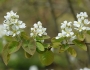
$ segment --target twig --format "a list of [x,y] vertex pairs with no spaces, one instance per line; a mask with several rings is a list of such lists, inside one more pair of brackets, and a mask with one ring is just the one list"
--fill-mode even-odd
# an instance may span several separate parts
[[60,16],[61,17],[67,12],[68,8],[68,6],[60,15],[56,17],[57,20]]
[[72,66],[71,65],[71,61],[70,63],[69,57],[66,51],[65,54],[65,55],[67,59],[69,70],[73,70]]
[[[84,43],[87,45],[85,46],[90,45],[90,43]],[[76,45],[74,44],[67,44],[70,45]]]
[[54,24],[56,29],[56,33],[58,33],[59,32],[56,20],[56,16],[55,15],[53,6],[51,0],[48,0],[48,1],[50,5],[52,17],[54,21]]
[[[90,43],[85,43],[87,47],[87,55],[88,53],[89,62],[90,64],[90,53],[89,50],[90,52],[89,47],[88,45],[90,45]],[[86,42],[86,40],[83,41]]]
[[73,16],[75,20],[77,20],[74,10],[72,5],[71,0],[67,0],[69,7]]
[[24,1],[30,6],[31,5],[33,5],[35,11],[37,11],[36,14],[36,21],[39,21],[39,17],[38,10],[38,5],[37,1],[34,1],[34,3],[30,3],[29,0]]

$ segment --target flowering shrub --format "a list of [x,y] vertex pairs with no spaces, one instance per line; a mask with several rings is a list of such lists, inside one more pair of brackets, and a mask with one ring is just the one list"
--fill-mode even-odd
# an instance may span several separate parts
[[51,51],[55,48],[57,48],[60,50],[57,52],[62,52],[66,51],[71,55],[74,57],[76,57],[76,52],[73,48],[73,47],[70,46],[71,44],[76,45],[76,46],[81,48],[86,51],[87,51],[87,47],[85,42],[84,39],[85,41],[85,36],[84,34],[86,33],[90,35],[90,27],[87,26],[90,24],[90,22],[87,18],[88,16],[86,12],[82,12],[79,14],[77,14],[77,18],[78,20],[73,22],[69,22],[65,21],[62,23],[61,24],[61,33],[57,33],[59,34],[57,36],[52,38],[51,41],[51,43],[46,43],[44,42],[45,40],[50,38],[46,32],[46,28],[43,27],[41,22],[39,21],[32,26],[34,27],[29,30],[31,30],[30,35],[30,36],[27,35],[23,29],[26,28],[25,22],[24,24],[20,19],[19,21],[19,16],[15,13],[13,11],[9,11],[11,12],[8,12],[6,16],[4,16],[5,19],[3,23],[4,27],[4,33],[2,33],[2,35],[6,35],[5,38],[7,42],[2,51],[2,57],[5,64],[7,65],[10,58],[11,54],[17,51],[21,48],[23,48],[25,53],[25,57],[28,58],[29,58],[34,55],[35,52],[38,52],[39,54],[40,60],[42,64],[48,66],[46,65],[50,65],[53,62],[54,58],[54,51]]

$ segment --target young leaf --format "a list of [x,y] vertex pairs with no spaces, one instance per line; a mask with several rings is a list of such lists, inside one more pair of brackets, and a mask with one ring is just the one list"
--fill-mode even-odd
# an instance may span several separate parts
[[71,56],[76,57],[77,54],[75,50],[71,47],[69,47],[67,51],[68,51],[68,52]]
[[50,43],[43,43],[43,46],[46,48],[50,47]]
[[5,64],[6,65],[7,65],[10,58],[9,50],[8,46],[9,48],[9,44],[6,44],[3,49],[2,52],[2,57]]
[[46,52],[47,49],[43,50],[45,51],[40,51],[37,47],[36,50],[38,53],[42,53]]
[[59,47],[61,43],[59,42],[61,42],[65,39],[63,38],[58,39],[52,38],[51,43],[52,41],[52,47],[55,48]]
[[25,56],[26,58],[30,58],[32,55],[28,54],[30,53],[25,52]]
[[21,38],[24,40],[29,40],[31,38],[24,32],[21,33]]
[[83,41],[85,39],[85,35],[83,33],[81,34],[77,34],[78,39],[81,41]]
[[8,42],[15,41],[16,39],[14,37],[10,36],[4,36],[5,40]]
[[56,42],[52,43],[52,45],[53,48],[57,48],[61,45],[60,44],[59,42]]
[[44,36],[38,36],[37,35],[36,40],[42,40],[51,38],[47,35],[42,35]]
[[44,51],[45,50],[43,45],[39,42],[36,42],[36,44],[37,48],[41,51]]
[[34,54],[36,50],[35,41],[31,38],[30,40],[26,41],[24,41],[22,47],[24,50],[26,52],[31,55],[33,55]]
[[54,56],[54,55],[52,51],[47,51],[41,54],[39,54],[40,60],[43,65],[47,66],[51,64],[52,62],[53,64]]
[[19,50],[21,46],[22,43],[21,42],[13,41],[11,43],[10,41],[9,48],[9,54],[11,54]]
[[51,42],[55,43],[53,42],[59,42],[59,43],[63,41],[65,39],[63,37],[59,39],[52,38]]
[[60,48],[60,52],[59,50],[60,53],[66,51],[69,47],[69,45],[67,44],[62,44]]
[[87,51],[87,47],[86,47],[85,43],[79,40],[75,39],[74,41],[73,39],[73,43],[77,46],[81,48],[86,51]]

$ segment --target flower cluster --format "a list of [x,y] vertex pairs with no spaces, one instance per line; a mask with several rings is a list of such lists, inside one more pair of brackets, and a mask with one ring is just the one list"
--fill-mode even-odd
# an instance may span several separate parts
[[0,24],[0,38],[2,38],[5,34],[4,29],[2,24]]
[[86,12],[82,12],[79,14],[77,14],[77,21],[74,21],[74,24],[73,24],[76,30],[78,30],[80,32],[84,30],[90,30],[90,27],[87,27],[88,24],[90,24],[90,20],[89,22],[87,18],[88,16]]
[[56,39],[58,39],[64,37],[70,38],[71,41],[75,39],[76,36],[75,36],[73,31],[72,30],[71,26],[72,22],[63,21],[65,22],[61,23],[61,30],[62,30],[60,34],[59,32],[57,37],[56,35]]
[[42,23],[39,21],[33,25],[34,27],[35,28],[31,28],[31,31],[30,36],[33,37],[40,36],[47,35],[46,30],[46,28],[42,27]]
[[19,16],[15,13],[12,11],[9,12],[8,11],[6,16],[4,16],[5,19],[3,23],[4,27],[5,34],[8,36],[12,36],[13,37],[19,34],[21,34],[19,33],[23,30],[22,29],[26,27],[25,24],[24,22],[23,24],[23,22],[19,20]]

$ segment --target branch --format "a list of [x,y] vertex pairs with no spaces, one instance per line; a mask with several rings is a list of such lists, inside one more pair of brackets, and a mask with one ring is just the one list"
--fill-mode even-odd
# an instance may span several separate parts
[[74,10],[72,5],[71,0],[67,0],[69,7],[73,16],[75,20],[77,20]]
[[[85,46],[90,45],[90,43],[84,43],[87,45]],[[74,44],[67,44],[70,45],[76,45]]]
[[51,0],[48,0],[49,4],[50,4],[51,12],[54,22],[55,27],[56,29],[56,33],[59,33],[58,26],[56,20],[56,16],[55,15],[53,6]]
[[[38,5],[37,1],[35,1],[32,3],[28,0],[25,1],[30,6],[30,5],[33,5],[34,9],[36,13],[36,21],[38,21],[39,20]],[[37,12],[36,11],[37,11]]]
[[60,16],[61,17],[67,12],[68,8],[68,6],[60,15],[56,17],[57,20]]

